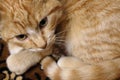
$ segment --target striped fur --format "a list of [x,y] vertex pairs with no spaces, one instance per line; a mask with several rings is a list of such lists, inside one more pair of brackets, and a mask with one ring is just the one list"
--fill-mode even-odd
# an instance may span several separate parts
[[[57,64],[51,57],[47,57],[43,59],[41,63],[44,70],[47,76],[51,78],[53,80],[112,80],[116,79],[120,77],[120,21],[120,0],[73,0],[59,0],[59,2],[56,0],[1,0],[0,3],[0,13],[1,17],[0,28],[0,33],[2,37],[8,44],[9,49],[11,53],[7,60],[8,68],[9,66],[10,70],[18,74],[22,74],[23,73],[31,66],[40,61],[40,59],[51,53],[51,49],[52,49],[51,45],[55,42],[54,41],[53,39],[55,35],[54,36],[55,27],[58,23],[58,18],[60,23],[59,24],[57,28],[61,32],[65,32],[57,37],[65,37],[60,41],[64,41],[64,45],[66,46],[67,52],[68,52],[67,57],[62,57],[58,60]],[[39,21],[45,17],[47,16],[49,21],[47,26],[43,29],[38,28]],[[20,41],[16,40],[16,35],[20,35],[18,34],[28,34],[31,36],[27,38],[27,40]],[[46,42],[49,43],[46,49],[42,49],[44,45],[45,47]],[[60,19],[62,11],[61,8],[61,4],[63,4],[62,6],[63,12],[62,19]],[[21,61],[20,65],[19,63],[20,59]],[[22,62],[23,62],[25,63],[23,65]],[[30,54],[26,53],[31,53],[31,56]],[[36,54],[39,53],[41,54]]]
[[[56,25],[58,22],[58,20],[61,16],[62,12],[61,9],[60,11],[61,3],[55,0],[0,0],[0,35],[1,35],[3,40],[7,42],[10,53],[10,55],[7,60],[7,65],[9,69],[17,74],[21,74],[23,73],[32,66],[39,62],[45,55],[49,55],[50,54],[52,50],[52,46],[54,42],[55,36],[54,32],[55,32]],[[45,22],[44,18],[45,19],[47,20]],[[43,22],[40,21],[42,21],[43,19]],[[43,25],[44,24],[46,25]]]
[[68,1],[62,0],[64,4],[64,13],[65,19],[60,23],[59,28],[61,28],[61,31],[64,31],[66,28],[66,33],[61,35],[63,36],[64,35],[65,46],[66,46],[68,52],[68,56],[66,57],[62,57],[58,60],[57,64],[52,58],[49,57],[45,58],[42,62],[43,68],[48,76],[53,80],[114,80],[120,77],[120,0],[71,0]]

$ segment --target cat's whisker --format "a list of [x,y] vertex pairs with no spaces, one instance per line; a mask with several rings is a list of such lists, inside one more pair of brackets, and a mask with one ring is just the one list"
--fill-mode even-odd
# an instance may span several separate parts
[[56,40],[56,42],[65,42],[65,40]]
[[62,40],[66,37],[64,36],[56,36],[56,38],[55,36],[56,40]]
[[65,39],[62,38],[56,38],[56,41],[63,40]]
[[65,42],[55,42],[55,44],[63,45]]
[[50,43],[55,41],[55,36],[52,36],[52,37],[48,39],[49,44]]
[[62,31],[55,34],[58,35],[59,35],[66,32],[68,30],[64,30]]
[[58,43],[55,42],[54,44],[59,45],[64,45],[64,43],[60,43],[56,42]]
[[61,39],[65,37],[63,36],[59,36],[61,37],[56,36],[56,39]]

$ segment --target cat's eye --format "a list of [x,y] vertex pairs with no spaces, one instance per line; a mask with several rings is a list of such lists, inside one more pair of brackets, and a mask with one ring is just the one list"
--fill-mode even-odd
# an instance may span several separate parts
[[47,24],[48,22],[48,18],[46,17],[42,19],[39,23],[39,27],[40,29],[44,28]]
[[17,39],[22,41],[26,39],[27,39],[28,36],[25,34],[21,34],[16,36]]

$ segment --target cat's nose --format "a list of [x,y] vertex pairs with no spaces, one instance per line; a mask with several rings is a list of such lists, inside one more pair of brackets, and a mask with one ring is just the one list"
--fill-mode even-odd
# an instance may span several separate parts
[[47,45],[46,41],[43,45],[40,45],[41,50],[42,49],[45,49]]
[[31,40],[33,41],[34,47],[42,49],[45,49],[47,46],[47,42],[45,40],[41,39],[33,39],[35,40]]

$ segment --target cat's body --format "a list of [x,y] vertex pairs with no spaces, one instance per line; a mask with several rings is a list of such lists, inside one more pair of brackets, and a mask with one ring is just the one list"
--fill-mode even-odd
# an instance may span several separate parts
[[[51,42],[48,44],[54,43],[54,39],[53,41],[48,41],[53,38],[56,24],[58,24],[59,23],[58,27],[60,32],[64,33],[58,36],[59,37],[65,37],[61,40],[65,41],[65,45],[68,52],[68,53],[67,57],[61,57],[58,61],[57,63],[52,59],[49,57],[43,59],[41,63],[46,74],[49,77],[53,80],[112,80],[120,77],[120,21],[120,0],[73,0],[59,0],[61,4],[60,3],[56,0],[1,0],[0,3],[1,23],[1,35],[4,40],[8,42],[9,50],[11,51],[11,55],[8,59],[8,66],[11,70],[12,71],[20,74],[24,72],[20,72],[21,68],[21,64],[16,64],[18,68],[15,70],[11,65],[15,62],[13,58],[17,57],[17,54],[23,53],[24,49],[29,51],[27,53],[31,52],[31,48],[33,52],[33,54],[37,52],[43,54],[40,54],[40,58],[34,56],[36,56],[37,55],[33,55],[34,58],[39,59],[34,62],[36,63],[44,56],[49,55],[51,52],[50,46],[47,46],[47,52],[46,49],[46,42]],[[22,66],[22,70],[26,71],[31,64],[30,63],[33,59],[25,57],[26,59],[24,60],[29,60],[29,65],[26,61],[27,66]],[[60,18],[61,14],[61,11],[63,11],[62,19]],[[39,22],[41,23],[42,27],[40,25],[38,30],[38,28]],[[23,59],[21,54],[19,59]],[[20,41],[23,37],[22,42],[18,41],[20,38]],[[12,6],[15,5],[14,9],[10,6]],[[62,3],[62,7],[63,10],[61,10],[61,5]],[[43,24],[46,22],[47,21],[47,24]],[[16,16],[13,18],[14,14]],[[42,50],[44,52],[41,52],[41,48]],[[59,20],[60,20],[60,24],[58,21]],[[16,5],[14,4],[12,3],[16,3]],[[47,16],[48,20],[46,20]],[[16,40],[17,37],[18,40]]]
[[[63,40],[67,49],[69,57],[63,57],[58,60],[57,65],[51,58],[47,58],[43,61],[42,65],[47,64],[49,63],[45,63],[48,62],[50,63],[46,69],[46,65],[44,69],[49,77],[53,80],[113,80],[120,77],[120,0],[77,0],[73,1],[71,0],[66,3],[64,1],[65,9],[64,13],[65,19],[59,24],[59,28],[63,28],[60,30],[67,33],[63,34],[65,38]],[[70,4],[66,6],[65,4]]]
[[[65,16],[67,15],[67,18],[60,24],[63,24],[58,26],[63,27],[65,27],[60,31],[65,31],[66,28],[65,43],[65,45],[69,54],[70,55],[78,57],[83,61],[90,63],[92,63],[92,59],[93,61],[93,63],[98,62],[104,60],[108,60],[117,57],[119,57],[120,55],[119,50],[120,52],[120,33],[119,35],[120,27],[119,23],[120,21],[120,5],[119,7],[120,1],[118,0],[115,1],[111,0],[107,1],[87,0],[78,0],[78,2],[74,3],[75,4],[68,8],[67,8]],[[96,58],[98,59],[95,59]]]
[[95,63],[100,62],[104,60],[110,60],[117,57],[120,57],[120,33],[119,35],[120,29],[120,0],[108,0],[110,1],[105,0],[101,1],[95,0],[77,0],[79,1],[71,7],[65,12],[69,12],[67,14],[69,15],[67,19],[68,19],[68,23],[64,26],[64,22],[66,21],[63,21],[63,27],[65,27],[66,27],[67,31],[65,40],[66,44],[65,43],[68,53],[71,55],[79,58],[83,61],[90,64],[91,63]]

